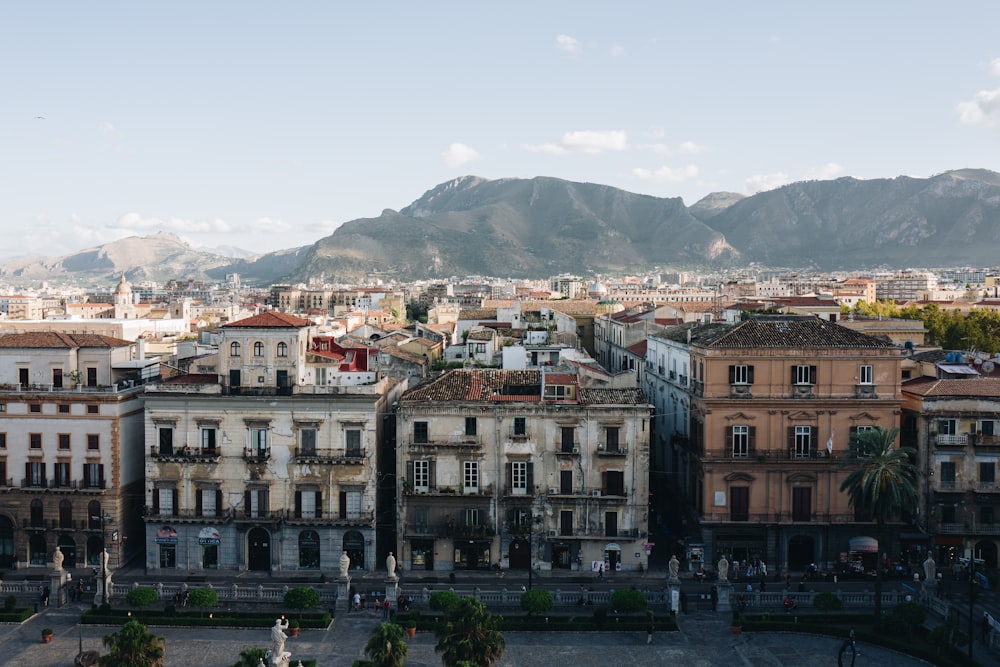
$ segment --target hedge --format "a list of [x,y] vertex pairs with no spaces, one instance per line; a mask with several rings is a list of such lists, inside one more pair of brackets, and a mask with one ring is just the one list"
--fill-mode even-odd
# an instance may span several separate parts
[[[130,620],[137,620],[147,625],[203,627],[235,627],[268,628],[272,627],[277,616],[283,613],[278,611],[266,612],[212,611],[179,612],[169,613],[153,610],[132,611],[130,617],[127,610],[117,610],[97,609],[84,612],[81,616],[81,623],[99,625],[119,625]],[[299,620],[301,628],[324,629],[328,627],[332,618],[329,613],[312,612],[303,614]],[[286,617],[291,615],[287,612],[283,612]]]
[[[500,631],[552,631],[575,632],[604,630],[609,631],[647,631],[651,624],[647,615],[641,615],[613,617],[598,613],[590,616],[538,615],[504,615],[500,617]],[[419,612],[396,613],[391,621],[405,627],[411,623],[415,624],[419,631],[434,631],[444,628],[446,622],[444,614],[423,614]],[[651,623],[655,631],[676,631],[678,627],[674,616],[655,616]]]
[[33,608],[15,608],[11,610],[0,610],[0,622],[9,623],[20,623],[25,621],[34,614]]

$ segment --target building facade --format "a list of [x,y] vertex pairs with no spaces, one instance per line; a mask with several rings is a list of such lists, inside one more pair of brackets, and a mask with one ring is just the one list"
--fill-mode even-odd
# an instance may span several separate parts
[[397,413],[397,468],[402,476],[397,511],[400,562],[405,570],[486,569],[497,563],[512,569],[547,569],[588,570],[602,566],[614,570],[637,570],[647,564],[649,408],[640,389],[600,389],[584,387],[575,373],[533,370],[455,370],[402,396]]

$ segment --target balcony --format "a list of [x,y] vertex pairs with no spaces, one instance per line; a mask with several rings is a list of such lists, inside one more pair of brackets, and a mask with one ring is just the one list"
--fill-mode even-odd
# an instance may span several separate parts
[[838,457],[835,453],[831,455],[825,448],[817,449],[800,450],[781,448],[771,449],[755,448],[746,450],[746,453],[734,453],[730,446],[723,449],[713,449],[705,451],[705,459],[720,461],[729,460],[750,463],[766,463],[776,461],[796,461],[804,463],[815,463],[823,461],[838,461],[843,457]]
[[243,455],[245,462],[250,463],[266,463],[270,458],[269,450],[264,452],[257,450],[244,450]]
[[14,486],[13,482],[13,478],[0,478],[0,488],[13,488]]
[[810,399],[815,397],[814,386],[810,384],[797,384],[792,386],[792,393],[791,397],[794,399]]
[[405,529],[407,537],[417,536],[439,538],[472,539],[483,539],[492,538],[496,533],[496,526],[490,523],[474,524],[466,524],[458,522],[452,517],[446,517],[433,519],[427,522],[406,522]]
[[777,524],[798,524],[805,523],[829,525],[855,523],[867,523],[858,520],[854,514],[841,514],[806,512],[798,512],[742,513],[727,510],[715,512],[709,512],[702,515],[702,523]]
[[155,513],[152,507],[144,507],[144,518],[148,520],[157,521],[167,521],[175,523],[203,523],[207,524],[228,523],[232,518],[232,509],[227,509],[218,511],[213,514],[198,513],[194,510],[186,509],[176,511],[172,513],[164,513],[158,510]]
[[934,444],[938,446],[967,446],[970,437],[966,434],[939,434],[934,437]]
[[969,438],[974,446],[978,448],[979,447],[987,448],[994,447],[1000,447],[1000,436],[983,434],[979,433],[980,434],[969,434]]
[[964,483],[954,480],[947,480],[937,479],[936,483],[933,484],[932,489],[935,491],[950,493],[957,492],[962,492],[966,491]]
[[978,521],[973,524],[969,523],[938,523],[936,532],[939,534],[950,534],[983,536],[984,535],[995,536],[1000,535],[1000,523],[983,523]]
[[746,384],[734,384],[730,386],[730,390],[729,397],[732,399],[752,399],[752,385]]
[[150,446],[150,457],[155,460],[162,462],[203,463],[217,463],[221,455],[220,449],[192,449],[188,447],[169,450],[162,450],[156,446]]
[[609,447],[605,444],[599,444],[597,450],[597,456],[608,457],[627,456],[628,452],[628,447],[621,445],[613,445]]
[[[409,450],[416,451],[429,449],[450,448],[454,448],[459,451],[470,451],[480,449],[482,446],[479,435],[450,435],[450,436],[430,438],[424,441],[413,441],[409,443]],[[525,434],[522,438],[528,438]]]
[[293,458],[295,462],[300,463],[343,465],[362,465],[365,461],[365,454],[363,450],[320,449],[295,447],[293,451]]
[[862,399],[877,399],[876,385],[866,384],[861,385],[856,385],[855,390],[855,398]]
[[995,482],[989,482],[979,481],[975,483],[975,491],[978,493],[1000,493],[1000,486]]
[[278,510],[258,511],[254,513],[244,511],[238,511],[233,514],[233,521],[239,523],[276,523],[280,521],[284,518],[284,510]]
[[42,490],[48,488],[49,484],[48,480],[44,478],[40,479],[36,479],[22,478],[19,486],[23,489],[35,489]]
[[704,392],[704,382],[697,380],[691,380],[691,390],[693,395],[699,397],[703,396]]
[[289,525],[306,526],[325,526],[329,525],[338,526],[370,526],[373,522],[374,514],[360,512],[352,516],[341,516],[339,513],[335,515],[328,513],[324,516],[322,510],[318,509],[310,516],[301,512],[297,515],[293,510],[285,517],[284,522]]
[[579,445],[575,444],[571,447],[562,443],[562,441],[558,441],[553,444],[556,456],[567,456],[565,457],[579,456],[580,452],[580,448]]

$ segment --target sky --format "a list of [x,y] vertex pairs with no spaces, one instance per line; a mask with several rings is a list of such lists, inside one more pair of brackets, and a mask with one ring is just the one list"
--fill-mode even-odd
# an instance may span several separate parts
[[440,183],[468,174],[490,179],[545,176],[602,184],[659,197],[681,197],[688,206],[716,190],[749,194],[809,179],[924,177],[959,168],[1000,169],[1000,2],[986,1],[694,2],[685,1],[323,2],[186,1],[164,2],[74,2],[0,2],[0,229],[6,233],[0,256],[58,256],[130,236],[171,231],[198,248],[233,247],[260,253],[312,244],[346,221],[401,209]]

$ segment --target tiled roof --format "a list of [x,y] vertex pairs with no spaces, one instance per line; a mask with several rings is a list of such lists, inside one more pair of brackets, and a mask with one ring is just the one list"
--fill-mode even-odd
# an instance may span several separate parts
[[492,329],[486,329],[484,330],[470,331],[468,335],[467,339],[472,340],[493,340],[496,334],[496,331]]
[[557,300],[543,304],[547,307],[551,309],[567,315],[594,315],[596,311],[596,302],[587,300]]
[[245,319],[225,324],[223,328],[298,328],[312,325],[312,321],[276,311],[268,311],[250,317]]
[[647,340],[644,340],[626,348],[630,352],[638,356],[643,357],[645,356],[647,349]]
[[[403,401],[469,401],[494,402],[541,402],[541,372],[536,370],[457,369],[448,372],[433,381],[415,388],[403,396]],[[580,387],[579,392],[581,404],[616,404],[639,405],[647,403],[641,389],[587,389]],[[545,383],[550,384],[557,379],[560,384],[576,383],[578,378],[573,374],[547,374]],[[517,393],[523,389],[527,393]]]
[[134,342],[113,337],[97,334],[75,334],[59,332],[25,332],[0,335],[0,348],[42,348],[63,349],[86,348],[107,348],[124,347],[132,344]]
[[458,317],[459,320],[494,320],[497,315],[497,310],[495,309],[464,309],[460,310]]
[[929,397],[945,397],[950,396],[961,397],[995,398],[1000,399],[1000,378],[940,379],[923,377],[904,382],[901,387],[903,392]]
[[580,387],[580,394],[582,402],[591,405],[640,405],[648,403],[641,389],[637,388],[584,388]]
[[713,348],[850,348],[882,349],[895,347],[891,342],[843,327],[836,324],[810,316],[758,315],[734,326],[717,328],[713,325],[692,329],[692,345]]
[[162,382],[165,384],[219,384],[219,376],[211,374],[184,374],[170,377]]

